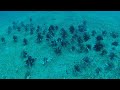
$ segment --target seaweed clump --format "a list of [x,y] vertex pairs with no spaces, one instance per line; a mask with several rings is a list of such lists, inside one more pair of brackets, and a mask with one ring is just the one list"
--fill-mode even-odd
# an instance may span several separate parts
[[25,38],[23,40],[23,44],[24,46],[28,44],[28,40]]
[[32,56],[28,56],[28,59],[24,62],[26,62],[26,66],[29,68],[30,68],[35,64],[35,60],[36,59],[32,58]]
[[83,68],[82,69],[81,65],[78,63],[74,65],[73,68],[73,74],[74,76],[78,76]]
[[99,41],[103,40],[103,37],[100,35],[99,34],[96,38],[97,41]]
[[12,23],[12,27],[15,31],[17,28],[17,24],[14,20]]
[[83,38],[85,42],[89,40],[90,38],[90,37],[89,33],[84,33],[83,36]]
[[94,30],[91,32],[92,37],[93,36],[95,36],[97,32]]
[[120,44],[116,41],[115,41],[111,43],[113,44],[111,45],[115,46],[118,46]]
[[[78,39],[79,39],[79,36],[76,34],[74,34],[71,38],[71,43],[73,43]],[[80,43],[81,41],[81,36],[80,38]],[[79,42],[79,40],[77,41]],[[83,40],[82,39],[82,41],[83,41]]]
[[37,33],[40,32],[40,26],[38,24],[36,31]]
[[18,33],[19,32],[21,31],[21,27],[19,25],[17,28]]
[[84,20],[82,24],[78,26],[78,30],[81,32],[83,32],[87,31],[87,26],[86,28],[87,24],[86,20]]
[[46,37],[46,41],[50,41],[51,37],[52,38],[49,32],[48,34],[47,32]]
[[24,26],[25,32],[29,31],[29,24],[27,24]]
[[5,43],[5,38],[3,37],[1,37],[1,42],[4,43]]
[[61,55],[62,52],[60,47],[56,47],[54,50],[55,54],[57,55]]
[[83,38],[80,36],[78,36],[77,39],[78,44],[79,46],[82,42],[83,44]]
[[80,72],[81,68],[80,70],[80,65],[79,64],[75,64],[74,67],[75,72]]
[[85,56],[82,60],[86,66],[90,65],[91,63],[91,61],[89,57],[87,56]]
[[54,25],[50,25],[49,30],[48,28],[49,32],[54,32],[55,28]]
[[94,46],[93,49],[98,52],[102,50],[104,47],[104,46],[101,42],[97,42]]
[[56,47],[57,45],[57,44],[56,40],[52,40],[54,41],[51,41],[51,45],[52,47]]
[[71,34],[73,34],[75,31],[75,29],[73,25],[71,25],[69,29]]
[[59,38],[57,40],[58,43],[62,42],[62,40],[63,39]]
[[64,47],[68,47],[66,46],[70,43],[68,41],[64,40],[61,41],[61,46]]
[[27,58],[28,56],[27,50],[26,52],[24,49],[21,53],[21,57],[23,58]]
[[109,56],[111,61],[112,60],[116,57],[116,55],[114,52],[110,52]]
[[18,42],[18,37],[15,35],[13,35],[13,40],[14,42]]
[[111,37],[114,38],[114,39],[119,37],[118,33],[113,31],[113,32],[110,33]]
[[71,46],[71,50],[74,51],[76,50],[76,47],[75,46]]
[[86,48],[84,44],[79,44],[78,48],[79,46],[78,51],[79,53],[86,52]]
[[107,35],[107,31],[105,29],[103,32],[102,30],[102,35],[105,36]]
[[42,41],[43,37],[40,32],[39,34],[38,32],[37,36],[37,40],[36,38],[38,44],[39,43]]
[[34,33],[35,28],[32,26],[30,28],[30,35],[33,35]]
[[62,39],[66,39],[68,35],[67,31],[63,28],[61,30],[61,35]]
[[8,32],[8,35],[11,34],[12,30],[12,27],[10,25],[8,28],[7,34]]
[[104,56],[105,55],[108,53],[106,49],[103,49],[100,55]]

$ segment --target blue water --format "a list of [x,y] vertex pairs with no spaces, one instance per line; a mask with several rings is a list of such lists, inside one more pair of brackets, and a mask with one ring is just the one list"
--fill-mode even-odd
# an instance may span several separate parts
[[0,55],[0,78],[3,79],[119,79],[120,77],[120,64],[119,66],[120,60],[120,23],[119,25],[120,17],[120,11],[0,11]]

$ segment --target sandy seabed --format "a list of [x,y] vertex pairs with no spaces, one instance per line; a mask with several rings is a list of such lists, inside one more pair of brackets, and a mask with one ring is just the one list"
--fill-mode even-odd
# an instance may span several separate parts
[[[0,36],[0,78],[3,79],[116,79],[120,78],[120,47],[119,43],[120,39],[120,12],[110,11],[112,12],[107,12],[83,11],[30,11],[32,12],[24,11],[0,11],[0,31],[1,29]],[[48,33],[50,36],[46,37]],[[36,30],[39,28],[39,31]],[[26,30],[27,27],[27,32]]]

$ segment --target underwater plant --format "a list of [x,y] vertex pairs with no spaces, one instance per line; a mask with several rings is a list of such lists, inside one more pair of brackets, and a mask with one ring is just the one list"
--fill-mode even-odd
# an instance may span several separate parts
[[21,23],[20,21],[20,25],[21,27],[25,27],[25,25],[23,21]]
[[109,56],[110,60],[112,60],[117,56],[114,52],[110,52]]
[[60,28],[57,26],[55,26],[55,29],[58,30]]
[[[45,37],[46,33],[46,29],[45,28],[42,32],[41,30],[42,35],[44,35]],[[39,30],[39,32],[40,32],[40,31]]]
[[54,25],[50,25],[49,29],[48,27],[48,32],[51,37],[54,37],[55,35],[55,26]]
[[84,20],[81,26],[80,24],[78,27],[78,29],[80,32],[84,32],[87,31],[87,26],[86,28],[87,24],[86,20]]
[[86,43],[90,38],[90,37],[89,33],[84,32],[86,33],[83,34],[83,38]]
[[85,52],[85,48],[86,48],[84,44],[82,43],[83,44],[79,44],[78,47],[79,47],[78,52],[82,53]]
[[68,35],[67,31],[63,28],[61,30],[61,35],[62,39],[66,39]]
[[55,36],[55,27],[53,25],[50,25],[49,29],[48,27],[48,33],[47,33],[51,38]]
[[13,35],[13,40],[14,42],[18,42],[18,37],[15,35]]
[[84,32],[85,30],[83,26],[81,24],[80,26],[79,24],[78,29],[80,32]]
[[34,33],[34,29],[36,28],[32,27],[30,29],[30,35],[33,35]]
[[54,39],[52,42],[51,40],[51,45],[52,47],[56,47],[57,45],[57,43]]
[[60,55],[62,52],[60,47],[56,47],[54,50],[54,51],[56,55]]
[[55,35],[56,34],[52,31],[48,31],[46,34],[46,40],[48,41],[52,39]]
[[54,25],[50,25],[48,30],[50,31],[48,32],[53,32],[55,30],[55,26]]
[[110,33],[111,37],[114,38],[114,39],[119,37],[118,33],[113,31],[113,32]]
[[19,25],[17,28],[18,33],[19,32],[21,31],[21,27]]
[[9,26],[7,31],[8,35],[11,34],[12,30],[12,28],[13,27]]
[[75,46],[71,46],[71,50],[74,51],[75,51],[76,47]]
[[93,29],[91,33],[93,33],[90,35],[94,36],[98,33],[94,30]]
[[103,36],[106,36],[107,35],[107,31],[105,30],[103,30],[102,33]]
[[26,24],[24,28],[25,28],[25,32],[27,32],[29,29],[29,24]]
[[25,62],[27,67],[30,68],[35,64],[35,60],[37,60],[31,57],[33,56],[28,56],[28,58]]
[[55,32],[50,32],[48,33],[52,36],[50,37],[54,37],[55,36]]
[[23,50],[21,53],[22,58],[27,58],[28,54],[27,55],[27,51]]
[[76,39],[80,36],[78,34],[73,34],[72,38]]
[[30,17],[29,20],[31,23],[33,21],[32,17]]
[[70,43],[68,41],[64,40],[61,41],[61,46],[64,47],[68,47],[66,46]]
[[106,49],[103,49],[100,55],[104,56],[105,55],[108,53]]
[[36,31],[37,33],[40,32],[40,26],[38,24]]
[[86,66],[87,64],[87,66],[91,64],[91,61],[89,57],[87,56],[86,56],[81,60],[83,61]]
[[75,29],[73,25],[71,25],[69,29],[71,34],[73,34],[75,31]]
[[118,46],[120,44],[116,41],[115,41],[111,43],[113,44],[111,45],[115,46]]
[[38,44],[39,43],[42,41],[43,37],[40,32],[39,34],[38,32],[37,36],[37,40],[36,38]]
[[74,67],[75,72],[80,72],[81,71],[80,64],[75,64]]
[[15,30],[17,29],[17,24],[14,20],[12,23],[12,27],[14,31]]
[[81,65],[79,64],[81,63],[76,63],[76,65],[75,63],[73,67],[72,70],[73,68],[72,72],[74,76],[79,76],[81,72],[83,69]]
[[60,42],[58,43],[62,42],[62,39],[61,38],[57,38],[57,42]]
[[46,39],[48,42],[51,38],[51,36],[48,32],[46,35]]
[[70,42],[71,40],[71,43],[73,43],[78,39],[78,35],[77,34],[73,34],[75,35],[72,35]]
[[77,41],[79,46],[81,43],[83,43],[83,40],[81,36],[78,36]]
[[5,37],[1,37],[1,42],[4,43],[5,43]]
[[25,38],[23,40],[23,44],[24,46],[28,44],[28,40]]
[[99,34],[96,38],[97,41],[99,41],[103,40],[103,37],[100,35]]
[[99,51],[101,51],[104,47],[104,45],[100,42],[96,42],[96,43],[93,48],[94,50],[98,52]]

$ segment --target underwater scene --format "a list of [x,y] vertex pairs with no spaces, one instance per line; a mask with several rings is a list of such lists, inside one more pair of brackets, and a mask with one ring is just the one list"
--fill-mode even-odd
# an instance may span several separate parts
[[120,79],[120,21],[120,11],[0,11],[0,79]]

